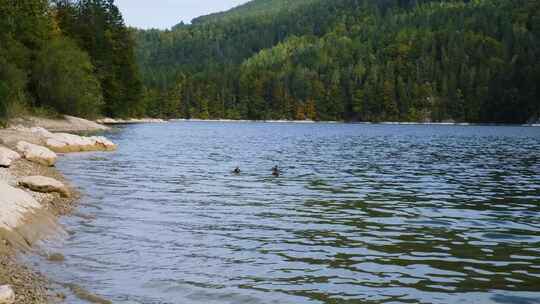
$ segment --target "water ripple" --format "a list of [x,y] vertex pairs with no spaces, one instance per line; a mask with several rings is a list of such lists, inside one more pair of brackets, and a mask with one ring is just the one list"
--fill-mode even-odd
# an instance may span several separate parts
[[[121,146],[119,152],[71,155],[62,159],[58,166],[86,194],[80,212],[94,216],[88,219],[73,217],[64,220],[66,226],[76,234],[49,246],[67,256],[63,266],[39,260],[40,266],[58,280],[77,283],[118,303],[470,303],[540,303],[540,133],[537,128],[492,127],[258,124],[175,123],[162,125],[134,125],[109,136]],[[270,168],[277,163],[283,170],[283,177],[272,178]],[[239,176],[230,175],[230,170],[239,164],[243,171]]]

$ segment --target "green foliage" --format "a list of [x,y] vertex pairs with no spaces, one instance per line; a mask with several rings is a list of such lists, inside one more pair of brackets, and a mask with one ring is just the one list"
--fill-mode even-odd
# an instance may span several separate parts
[[52,30],[52,20],[49,14],[49,2],[46,0],[23,0],[19,1],[9,0],[0,0],[0,26],[3,35],[10,35],[23,43],[26,47],[33,48],[38,48],[47,40]]
[[6,100],[7,98],[8,93],[8,89],[7,85],[3,82],[0,82],[0,126],[5,126],[8,116],[8,104]]
[[96,117],[100,112],[102,105],[102,98],[100,85],[93,73],[94,68],[90,61],[88,54],[79,49],[76,44],[66,39],[54,39],[38,53],[33,73],[37,96],[38,100],[44,105],[50,106],[60,113],[78,116],[91,117]]
[[22,70],[21,70],[15,65],[10,62],[0,53],[0,124],[5,124],[7,120],[24,102],[25,96],[26,76]]
[[143,88],[135,58],[134,50],[135,46],[131,31],[125,26],[122,16],[112,0],[73,1],[57,0],[55,7],[56,14],[60,27],[65,35],[75,40],[81,48],[88,52],[96,70],[97,76],[100,81],[103,92],[105,114],[109,116],[121,116],[125,117],[143,115]]
[[256,16],[260,17],[265,16],[270,16],[276,13],[286,10],[291,10],[309,3],[317,1],[318,0],[254,0],[229,10],[229,11],[212,14],[196,18],[191,23],[198,24],[208,22],[217,22],[225,20],[231,20],[244,18],[250,16]]
[[124,24],[120,13],[113,0],[82,0],[78,1],[64,0],[51,1],[43,0],[26,0],[20,1],[0,0],[0,101],[0,120],[5,120],[25,110],[25,105],[29,106],[30,112],[40,114],[56,111],[62,114],[69,114],[90,117],[105,114],[113,116],[135,116],[144,114],[143,97],[143,88],[134,54],[134,42],[132,33]]
[[521,123],[540,115],[539,89],[540,77],[540,3],[536,0],[332,0],[255,0],[229,11],[195,19],[192,25],[179,25],[168,31],[136,31],[126,28],[121,15],[113,0],[26,0],[22,1],[0,0],[0,120],[4,121],[15,112],[24,110],[25,104],[34,109],[53,109],[62,113],[82,115],[185,117],[190,118],[361,120],[506,122]]
[[144,81],[157,98],[168,100],[149,104],[150,107],[167,105],[169,115],[188,117],[206,116],[206,109],[210,118],[235,117],[251,119],[281,118],[290,119],[313,118],[322,120],[415,121],[453,121],[523,123],[540,112],[538,85],[540,81],[540,4],[533,0],[486,0],[468,1],[404,0],[370,0],[298,1],[296,6],[285,0],[257,0],[230,11],[196,19],[193,25],[178,26],[169,31],[137,31],[138,53]]
[[51,24],[47,11],[47,1],[20,1],[0,0],[0,27],[2,30],[0,34],[0,124],[5,124],[7,119],[24,107],[25,102],[28,96],[27,91],[27,71],[32,62],[30,48],[35,48],[41,46],[46,38],[47,39]]

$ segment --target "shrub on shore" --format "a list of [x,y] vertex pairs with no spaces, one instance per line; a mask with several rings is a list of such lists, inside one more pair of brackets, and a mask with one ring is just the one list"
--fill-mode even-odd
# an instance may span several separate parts
[[93,74],[94,68],[87,53],[84,52],[77,47],[75,43],[65,38],[57,38],[52,41],[38,53],[34,70],[34,82],[36,85],[36,95],[41,104],[48,106],[61,113],[77,116],[82,116],[92,118],[98,117],[103,104],[103,99],[99,82]]
[[5,124],[8,119],[27,110],[31,113],[51,112],[93,118],[101,115],[116,116],[132,116],[142,100],[142,87],[134,55],[134,44],[131,31],[125,26],[122,16],[113,1],[102,0],[88,1],[33,0],[17,1],[0,1],[0,91],[0,123]]
[[0,54],[0,125],[4,125],[9,117],[14,115],[21,108],[25,98],[25,94],[24,92],[26,84],[26,77],[23,71],[19,69],[13,64],[11,63],[4,57]]

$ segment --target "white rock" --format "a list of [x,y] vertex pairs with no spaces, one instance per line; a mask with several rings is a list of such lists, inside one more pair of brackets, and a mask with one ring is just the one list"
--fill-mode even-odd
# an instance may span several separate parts
[[24,218],[26,214],[42,207],[31,195],[24,191],[11,186],[4,182],[0,181],[0,204],[0,227],[11,231],[23,223]]
[[90,151],[94,150],[95,143],[87,137],[83,137],[71,134],[63,133],[55,133],[48,137],[46,141],[46,146],[52,150],[59,153],[79,152],[86,151]]
[[104,137],[98,136],[94,136],[89,138],[93,143],[95,147],[99,150],[106,151],[113,151],[117,149],[117,145],[115,144],[111,141]]
[[29,128],[21,125],[12,125],[10,126],[9,126],[8,130],[18,131],[25,132],[29,132],[30,130]]
[[12,288],[11,286],[7,285],[2,285],[4,286],[0,286],[0,304],[14,304],[15,302],[15,293]]
[[[104,137],[98,136],[87,137],[66,133],[53,133],[41,127],[35,127],[29,128],[22,126],[15,126],[11,129],[23,133],[30,134],[37,138],[35,143],[44,144],[49,149],[57,153],[85,152],[90,151],[111,151],[116,150],[117,146],[113,143]],[[28,142],[29,141],[23,137],[19,139]]]
[[7,148],[3,147],[0,146],[0,167],[9,167],[13,161],[20,159],[21,157],[18,153]]
[[95,122],[102,124],[113,124],[118,122],[114,119],[110,118],[102,118],[104,119],[99,119]]
[[56,163],[57,155],[52,151],[45,147],[29,143],[24,141],[18,142],[16,147],[18,151],[22,154],[24,158],[28,159],[30,161],[34,162],[48,166],[52,166]]
[[53,133],[50,132],[44,128],[40,127],[33,127],[29,129],[30,132],[35,133],[42,136],[47,138],[48,137],[53,136]]
[[98,123],[105,124],[128,124],[149,123],[166,123],[166,121],[162,119],[150,118],[133,118],[123,119],[119,118],[115,119],[111,118],[105,118],[97,120]]
[[92,136],[94,137],[87,137],[81,136],[65,133],[51,133],[45,136],[46,138],[45,142],[47,147],[53,151],[59,153],[81,152],[90,151],[109,151],[116,150],[116,145],[104,137]]
[[43,176],[29,176],[31,177],[26,177],[19,179],[19,185],[20,185],[29,189],[37,192],[48,193],[55,192],[60,194],[64,197],[68,197],[71,195],[69,189],[61,182],[55,179]]

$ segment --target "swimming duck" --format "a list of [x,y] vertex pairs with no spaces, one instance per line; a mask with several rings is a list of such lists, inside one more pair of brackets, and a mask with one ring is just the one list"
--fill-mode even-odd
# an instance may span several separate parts
[[240,175],[241,171],[239,167],[236,167],[233,171],[233,173],[238,175],[239,173]]
[[279,177],[281,174],[281,172],[278,166],[274,166],[272,169],[272,175],[276,177]]

